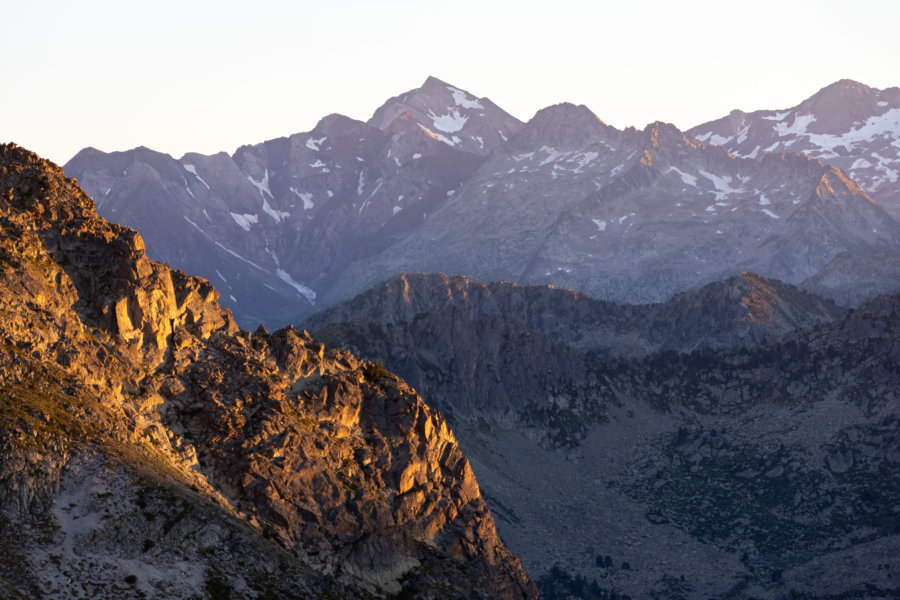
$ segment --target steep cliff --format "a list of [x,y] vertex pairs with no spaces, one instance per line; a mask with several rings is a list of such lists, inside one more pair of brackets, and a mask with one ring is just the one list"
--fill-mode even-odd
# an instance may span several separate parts
[[307,334],[290,328],[273,333],[240,331],[208,282],[148,260],[139,234],[98,218],[92,201],[59,168],[14,145],[0,146],[0,296],[2,355],[0,417],[0,593],[9,597],[187,598],[192,597],[299,597],[535,598],[536,592],[515,557],[501,544],[470,467],[442,417],[397,377],[346,352],[328,352]]

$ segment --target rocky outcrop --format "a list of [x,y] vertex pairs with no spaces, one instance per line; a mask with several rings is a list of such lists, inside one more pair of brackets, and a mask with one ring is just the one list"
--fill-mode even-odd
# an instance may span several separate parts
[[[103,598],[138,597],[184,598],[214,591],[245,597],[348,597],[400,595],[425,598],[533,598],[536,592],[516,559],[500,542],[470,467],[442,417],[393,374],[344,352],[326,352],[323,345],[297,330],[247,332],[239,330],[228,310],[221,309],[210,283],[148,260],[139,234],[97,217],[91,200],[56,167],[13,145],[0,147],[0,236],[3,379],[1,492],[3,555],[11,555],[10,539],[20,538],[14,577],[1,579],[4,595],[55,598],[76,581],[80,592]],[[243,558],[249,547],[259,549],[253,558]],[[287,574],[273,581],[275,568]]]

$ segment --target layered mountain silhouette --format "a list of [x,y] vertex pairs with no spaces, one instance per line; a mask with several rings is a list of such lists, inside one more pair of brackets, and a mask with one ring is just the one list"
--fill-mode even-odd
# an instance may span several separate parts
[[549,286],[523,286],[507,282],[489,284],[471,281],[463,277],[418,273],[402,274],[378,285],[349,301],[317,314],[300,323],[303,328],[316,331],[329,324],[368,321],[409,325],[428,314],[452,308],[474,321],[489,316],[501,316],[517,321],[523,328],[551,337],[576,349],[620,356],[641,356],[657,351],[687,352],[697,349],[752,345],[842,317],[846,311],[833,303],[784,283],[746,272],[694,291],[681,293],[663,303],[644,305],[623,305],[597,300],[583,294]]
[[[900,246],[900,226],[871,194],[888,191],[860,172],[865,189],[847,175],[852,166],[889,154],[893,92],[857,86],[859,94],[819,94],[794,111],[798,115],[823,106],[808,132],[841,136],[847,123],[824,113],[864,95],[877,122],[842,146],[843,163],[828,164],[826,155],[796,140],[764,153],[712,146],[727,139],[728,119],[694,135],[659,122],[640,130],[608,127],[586,107],[563,104],[543,109],[524,125],[487,100],[430,77],[422,87],[387,101],[366,124],[334,114],[323,119],[313,131],[240,148],[233,156],[188,154],[177,160],[144,148],[108,154],[87,148],[64,166],[96,200],[101,215],[143,231],[151,257],[204,276],[222,290],[223,300],[243,325],[292,323],[355,295],[400,272],[447,272],[482,281],[512,280],[524,284],[554,284],[610,301],[649,304],[747,270],[798,285],[831,267],[827,286],[815,288],[842,302],[859,302],[853,291],[863,286],[883,292],[897,289],[897,280],[857,282],[866,275],[831,263],[840,254],[895,253]],[[774,126],[767,112],[745,119]],[[886,182],[893,176],[888,163],[877,163]],[[784,126],[798,136],[801,126]]]
[[[430,77],[421,87],[388,100],[367,123],[331,114],[309,132],[240,148],[232,155],[170,157],[144,148],[109,154],[86,148],[64,167],[94,197],[100,214],[142,231],[149,256],[209,278],[235,316],[219,307],[210,284],[146,259],[140,236],[93,216],[87,199],[53,168],[18,149],[7,149],[9,182],[6,298],[10,393],[4,497],[11,503],[2,539],[25,539],[28,560],[9,553],[4,574],[18,594],[50,594],[73,573],[111,586],[123,553],[143,566],[115,589],[164,590],[175,548],[189,556],[190,580],[206,588],[326,598],[328,586],[347,597],[534,597],[536,592],[515,557],[498,541],[493,523],[548,598],[778,598],[894,597],[900,594],[896,508],[900,503],[897,399],[900,249],[896,202],[897,92],[839,81],[792,109],[733,114],[685,132],[662,122],[618,131],[583,106],[556,104],[523,124],[484,98]],[[239,325],[298,323],[316,337],[295,329],[239,331]],[[237,547],[253,547],[259,558],[228,570]],[[264,575],[286,563],[284,586]],[[42,459],[51,478],[34,476]]]

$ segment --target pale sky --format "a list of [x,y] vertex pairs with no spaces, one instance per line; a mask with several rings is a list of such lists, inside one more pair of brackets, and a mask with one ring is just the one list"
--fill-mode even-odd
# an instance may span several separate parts
[[62,165],[86,145],[112,152],[142,145],[179,157],[189,151],[212,153],[312,129],[320,118],[335,111],[365,121],[388,98],[421,85],[429,74],[490,100],[524,121],[542,107],[565,101],[588,105],[603,121],[620,128],[662,120],[686,129],[739,108],[747,111],[791,107],[837,79],[850,78],[877,88],[900,86],[900,3],[895,0],[725,1],[591,1],[389,0],[255,1],[0,0],[0,141],[13,141]]

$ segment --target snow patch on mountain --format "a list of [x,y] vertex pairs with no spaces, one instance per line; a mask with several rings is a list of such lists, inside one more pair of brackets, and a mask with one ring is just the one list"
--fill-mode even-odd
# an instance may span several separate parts
[[562,158],[569,156],[570,152],[561,152],[551,147],[545,145],[540,148],[540,152],[547,154],[547,157],[539,163],[541,167],[542,166],[561,159]]
[[576,162],[577,166],[574,172],[581,173],[579,172],[600,156],[598,152],[581,152],[566,161],[570,163]]
[[201,233],[208,239],[212,241],[212,237],[204,230],[198,225],[188,217],[183,215],[183,218],[191,225],[195,228]]
[[[441,134],[433,132],[422,124],[417,124],[427,135],[433,139],[440,141],[450,146],[455,146],[454,142]],[[415,154],[413,158],[417,158]]]
[[249,260],[225,246],[219,242],[215,240],[215,245],[222,249],[231,255],[252,266],[261,271],[265,272],[267,271],[252,261]]
[[320,151],[320,146],[328,137],[324,137],[317,139],[310,137],[306,142],[306,147],[314,151]]
[[267,200],[263,197],[263,211],[271,217],[276,223],[280,223],[286,218],[290,217],[290,212],[280,211],[275,209],[270,206]]
[[280,268],[276,270],[276,275],[284,282],[294,288],[297,292],[308,300],[311,304],[315,304],[316,294],[313,290],[302,284],[294,280],[287,272]]
[[267,193],[270,198],[274,198],[270,190],[269,185],[269,176],[268,171],[266,168],[263,179],[261,181],[257,181],[251,176],[247,174],[247,179],[258,189],[264,200]]
[[723,145],[727,143],[735,137],[733,136],[724,137],[718,134],[714,134],[713,132],[708,132],[697,137],[697,139],[702,142],[707,143],[714,145]]
[[184,185],[185,189],[190,196],[195,200],[197,200],[196,196],[193,193],[190,189],[187,182],[186,178],[183,178]]
[[699,174],[710,181],[716,189],[715,195],[717,201],[727,198],[731,194],[744,192],[744,188],[736,188],[731,186],[732,178],[729,176],[720,176],[707,172],[703,170],[699,170]]
[[429,111],[428,115],[432,120],[434,128],[447,133],[454,133],[460,131],[465,125],[468,120],[468,116],[461,115],[458,108],[453,108],[445,115],[435,115],[433,111]]
[[688,185],[695,186],[697,185],[697,177],[684,172],[673,166],[670,166],[666,173],[674,172],[678,174],[684,183]]
[[184,169],[190,173],[200,181],[208,190],[211,189],[209,185],[198,174],[194,165],[192,164],[183,164]]
[[234,221],[244,230],[249,232],[252,224],[257,224],[259,221],[257,214],[241,214],[230,212],[230,214]]
[[782,112],[776,112],[775,115],[760,117],[765,120],[776,121],[783,121],[786,117],[791,111],[787,110]]
[[815,115],[809,114],[803,115],[795,115],[793,122],[789,126],[782,122],[777,123],[773,127],[777,134],[781,137],[793,135],[803,135],[807,134],[807,128],[811,123],[816,121]]
[[482,109],[484,108],[477,99],[470,99],[467,93],[451,86],[447,86],[447,88],[451,93],[454,101],[457,106],[461,106],[468,109]]
[[[303,202],[304,206],[303,205],[304,210],[309,210],[313,208],[314,204],[312,200],[312,193],[302,193],[295,189],[296,188],[290,187],[291,191],[300,198]],[[334,195],[329,189],[328,194],[330,198]]]
[[810,142],[832,153],[836,147],[842,146],[851,151],[854,145],[861,142],[870,142],[879,136],[886,136],[897,138],[900,134],[900,109],[892,109],[880,115],[871,117],[863,124],[842,134],[835,135],[829,134],[805,134]]

